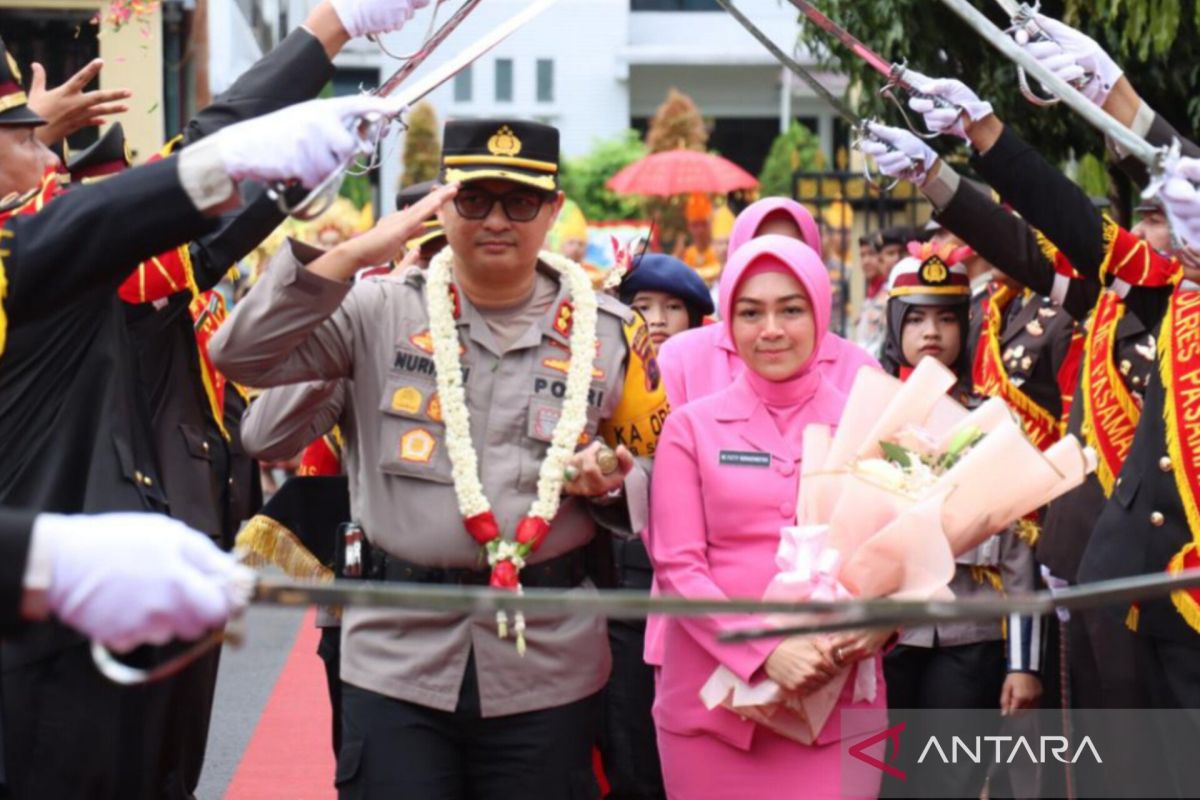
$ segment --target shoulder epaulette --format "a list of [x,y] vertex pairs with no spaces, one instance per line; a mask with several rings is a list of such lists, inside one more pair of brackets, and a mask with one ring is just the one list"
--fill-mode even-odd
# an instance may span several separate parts
[[611,295],[603,292],[597,292],[597,299],[598,309],[618,318],[624,323],[628,324],[633,320],[635,315],[632,309]]

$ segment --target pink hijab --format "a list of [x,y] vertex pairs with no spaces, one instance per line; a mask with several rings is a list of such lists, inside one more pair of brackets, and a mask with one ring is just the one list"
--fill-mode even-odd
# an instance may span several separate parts
[[809,246],[791,237],[772,234],[754,238],[739,248],[733,252],[723,271],[722,283],[728,286],[729,291],[722,290],[719,297],[721,322],[731,343],[732,310],[737,290],[748,276],[766,271],[780,271],[792,274],[804,288],[809,297],[815,319],[815,336],[813,352],[800,374],[810,372],[827,334],[831,310],[832,290],[827,271],[821,257]]
[[777,213],[783,213],[791,217],[799,229],[802,241],[814,250],[819,258],[823,259],[822,243],[819,229],[812,215],[803,205],[789,198],[777,197],[768,197],[755,202],[742,211],[735,220],[730,236],[728,251],[732,255],[744,244],[757,236],[759,229],[768,216]]

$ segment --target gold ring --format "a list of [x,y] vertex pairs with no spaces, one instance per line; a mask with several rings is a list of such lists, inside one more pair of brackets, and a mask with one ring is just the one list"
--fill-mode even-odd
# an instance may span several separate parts
[[606,447],[602,447],[597,450],[596,459],[597,465],[603,475],[608,475],[616,472],[619,467],[619,460],[612,449]]
[[842,650],[840,646],[834,649],[832,654],[835,665],[839,667],[843,667],[843,659]]

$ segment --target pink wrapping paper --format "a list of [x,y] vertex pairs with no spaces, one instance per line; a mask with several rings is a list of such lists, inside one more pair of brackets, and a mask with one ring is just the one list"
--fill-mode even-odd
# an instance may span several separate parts
[[[1082,482],[1095,465],[1095,457],[1069,435],[1043,453],[1030,443],[1004,402],[993,397],[969,413],[945,394],[954,383],[953,374],[934,359],[923,359],[905,383],[875,370],[859,371],[835,435],[825,426],[810,426],[805,431],[796,527],[782,529],[777,561],[780,571],[765,591],[765,598],[790,600],[894,597],[907,600],[952,598],[947,586],[955,572],[955,557],[974,548],[1016,520]],[[869,659],[845,670],[820,690],[801,697],[790,696],[770,679],[748,685],[724,667],[717,668],[700,693],[707,708],[726,707],[795,741],[812,744],[832,712],[853,671],[856,701],[875,698],[874,667]],[[880,484],[878,475],[855,473],[857,460],[881,457],[880,440],[894,441],[931,456],[944,452],[956,433],[971,427],[984,434],[950,470],[912,496],[899,487]],[[802,624],[807,617],[770,617],[769,624]]]

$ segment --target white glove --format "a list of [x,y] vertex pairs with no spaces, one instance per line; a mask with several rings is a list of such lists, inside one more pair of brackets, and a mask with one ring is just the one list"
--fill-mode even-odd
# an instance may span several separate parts
[[1177,163],[1168,166],[1161,195],[1170,221],[1176,226],[1175,235],[1182,243],[1194,246],[1200,246],[1200,159],[1192,158],[1180,158]]
[[920,183],[938,159],[938,155],[923,141],[908,130],[883,125],[876,122],[866,122],[866,128],[873,138],[865,137],[856,142],[856,147],[862,152],[874,158],[880,171],[887,176],[900,178]]
[[1046,68],[1068,83],[1085,80],[1079,90],[1094,104],[1101,107],[1123,73],[1122,69],[1094,40],[1060,21],[1037,13],[1035,22],[1052,40],[1030,42],[1018,31],[1015,37],[1017,42]]
[[952,79],[932,79],[912,70],[906,70],[904,77],[922,96],[913,96],[909,101],[910,108],[922,115],[925,123],[931,132],[942,134],[952,134],[968,141],[963,118],[977,121],[993,113],[992,105],[978,97],[973,90],[960,81]]
[[414,15],[415,10],[427,6],[431,0],[331,0],[331,6],[351,38],[400,30]]
[[364,115],[396,116],[402,109],[394,100],[366,95],[353,96],[308,101],[227,127],[213,136],[225,170],[235,180],[249,179],[264,182],[297,180],[307,187],[312,188],[357,153],[368,154],[373,146],[354,129]]
[[119,652],[147,643],[162,644],[174,638],[197,639],[207,631],[224,625],[229,616],[246,605],[254,574],[217,548],[206,536],[171,518],[148,513],[114,513],[91,516],[40,514],[34,524],[32,552],[47,552],[53,573],[46,591],[47,607],[63,622]]

